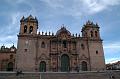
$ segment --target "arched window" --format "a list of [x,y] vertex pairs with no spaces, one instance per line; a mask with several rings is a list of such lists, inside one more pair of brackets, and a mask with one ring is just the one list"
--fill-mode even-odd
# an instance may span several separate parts
[[87,71],[88,70],[87,67],[87,62],[83,61],[82,62],[82,71]]
[[7,66],[7,71],[13,71],[13,62],[9,62]]
[[42,72],[46,72],[46,62],[45,61],[41,61],[39,67],[39,71]]
[[63,47],[66,48],[67,48],[67,41],[65,39],[63,42]]
[[97,38],[98,34],[97,31],[95,31],[95,35]]
[[45,43],[43,42],[42,41],[41,48],[45,48]]
[[27,33],[27,26],[25,24],[24,29],[24,33]]
[[29,31],[29,33],[32,33],[33,31],[33,26],[30,26]]
[[93,37],[93,31],[91,31],[91,37]]
[[84,51],[85,47],[84,44],[81,44],[81,47]]
[[98,50],[96,50],[96,54],[98,54]]

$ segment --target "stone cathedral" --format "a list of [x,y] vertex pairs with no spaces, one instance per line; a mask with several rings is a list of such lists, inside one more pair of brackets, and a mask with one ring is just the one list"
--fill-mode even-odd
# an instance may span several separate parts
[[[38,22],[37,18],[31,15],[27,17],[22,17],[22,19],[20,21],[20,31],[18,35],[18,40],[16,56],[15,62],[15,66],[17,70],[27,71],[48,72],[61,72],[88,71],[104,70],[105,68],[105,63],[103,47],[102,43],[102,39],[101,39],[99,30],[100,28],[98,24],[94,24],[93,22],[89,21],[86,22],[83,26],[81,31],[82,35],[81,33],[82,36],[75,34],[76,35],[71,34],[71,33],[66,27],[62,26],[56,33],[57,34],[49,33],[51,32],[47,33],[41,32],[43,33],[37,33],[38,26]],[[75,28],[78,29],[80,28]]]

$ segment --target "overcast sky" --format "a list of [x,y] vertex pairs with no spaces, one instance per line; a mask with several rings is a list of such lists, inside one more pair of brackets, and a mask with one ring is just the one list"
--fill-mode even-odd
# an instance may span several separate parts
[[83,25],[84,24],[85,24],[87,20],[90,20],[94,22],[95,23],[97,22],[99,25],[100,29],[101,37],[104,41],[103,41],[105,57],[106,63],[113,62],[120,60],[120,16],[120,0],[0,0],[0,46],[4,45],[3,44],[8,47],[12,46],[14,42],[15,46],[17,46],[17,34],[19,33],[20,25],[20,20],[22,17],[23,16],[27,17],[28,16],[31,14],[35,17],[36,16],[39,22],[39,27],[38,31],[50,32],[49,31],[56,33],[57,30],[60,29],[62,24],[64,24],[66,27],[72,34],[79,33],[81,34],[81,29]]

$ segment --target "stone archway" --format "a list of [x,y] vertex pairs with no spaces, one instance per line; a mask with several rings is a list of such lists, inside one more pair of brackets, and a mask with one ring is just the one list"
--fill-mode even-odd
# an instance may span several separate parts
[[42,72],[46,72],[46,62],[45,61],[41,61],[39,65],[39,71]]
[[88,70],[87,67],[87,62],[83,61],[82,62],[82,71],[87,71]]
[[66,72],[70,70],[70,59],[68,55],[64,54],[61,56],[61,70],[62,72]]
[[13,66],[14,66],[13,62],[9,62],[7,66],[7,71],[13,71]]

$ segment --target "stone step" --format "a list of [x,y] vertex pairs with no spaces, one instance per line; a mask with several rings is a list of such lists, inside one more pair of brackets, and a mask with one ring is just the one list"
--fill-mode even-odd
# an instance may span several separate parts
[[90,72],[42,72],[44,73],[40,72],[22,72],[22,74],[16,74],[16,72],[0,72],[0,79],[120,79],[120,71],[106,71],[102,72],[104,71],[100,72],[94,71],[95,72],[88,71]]

